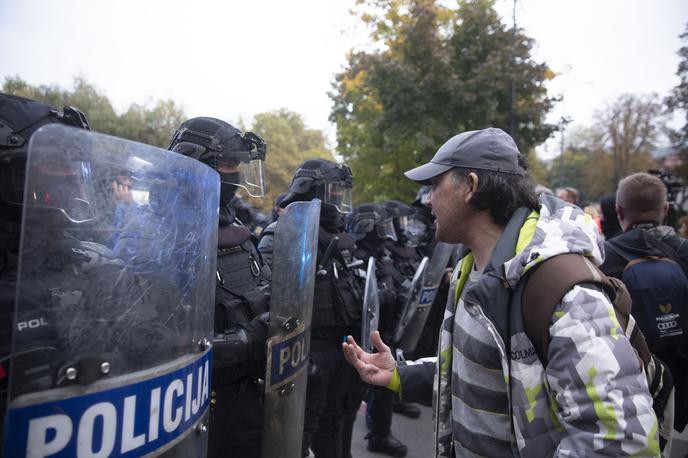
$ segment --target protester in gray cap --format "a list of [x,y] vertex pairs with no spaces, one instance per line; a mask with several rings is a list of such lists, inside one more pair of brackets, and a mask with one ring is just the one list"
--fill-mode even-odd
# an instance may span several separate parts
[[522,315],[525,306],[520,297],[530,268],[558,255],[572,253],[600,265],[604,256],[595,223],[578,208],[546,194],[536,197],[526,173],[525,162],[512,138],[498,128],[460,133],[445,143],[430,162],[405,173],[409,179],[432,186],[430,203],[436,218],[436,235],[440,241],[463,244],[462,259],[454,271],[441,334],[438,361],[404,365],[397,363],[377,333],[372,338],[378,353],[365,353],[350,336],[343,346],[346,357],[358,371],[364,381],[400,392],[405,401],[428,402],[435,389],[435,456],[659,456],[658,424],[644,375],[632,347],[616,320],[612,304],[600,288],[591,284],[577,284],[562,296],[549,320],[548,350],[541,355]]

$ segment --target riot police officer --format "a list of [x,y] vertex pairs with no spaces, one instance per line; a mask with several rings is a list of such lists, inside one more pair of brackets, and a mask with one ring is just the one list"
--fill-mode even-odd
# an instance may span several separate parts
[[[392,216],[382,204],[362,204],[355,208],[349,223],[349,230],[357,240],[356,257],[367,261],[371,256],[375,258],[380,307],[379,330],[384,340],[391,342],[395,324],[400,313],[400,286],[406,279],[395,266],[388,246],[394,244],[398,240]],[[368,442],[368,450],[399,457],[407,456],[407,447],[393,435],[391,430],[393,405],[397,399],[397,394],[383,388],[372,386],[368,389],[367,399],[366,423],[370,431],[366,438]]]
[[175,133],[169,149],[201,161],[216,170],[220,176],[220,219],[218,237],[215,321],[215,338],[213,342],[213,357],[211,419],[208,457],[260,457],[263,416],[261,383],[265,365],[265,344],[267,329],[270,269],[264,264],[256,248],[253,236],[237,217],[233,203],[238,187],[254,197],[264,197],[263,163],[266,155],[266,142],[253,132],[242,132],[230,124],[218,119],[207,117],[197,117],[184,122]]
[[[446,274],[440,285],[431,308],[416,349],[408,357],[413,360],[436,355],[441,325],[443,320],[444,310],[449,287],[449,274]],[[430,192],[430,186],[421,186],[418,191],[414,200],[410,206],[418,220],[425,224],[426,230],[417,248],[423,256],[432,257],[437,241],[435,237],[434,217],[429,206]],[[446,272],[450,272],[452,265],[451,259]]]
[[[206,439],[203,435],[185,434],[190,428],[205,421],[209,397],[203,395],[203,367],[208,372],[208,349],[204,339],[210,337],[211,314],[207,284],[211,278],[206,248],[216,239],[216,229],[207,230],[209,221],[216,221],[217,210],[209,211],[207,201],[216,207],[217,176],[201,165],[170,152],[146,145],[52,123],[33,133],[32,127],[46,119],[72,114],[72,125],[87,127],[84,115],[71,109],[61,113],[43,105],[15,99],[8,103],[10,116],[27,114],[26,123],[9,124],[8,141],[21,144],[31,134],[28,150],[20,148],[3,153],[3,203],[15,205],[23,217],[17,276],[17,303],[14,319],[10,396],[4,452],[24,456],[112,453],[117,439],[135,429],[135,424],[147,423],[154,434],[136,436],[117,444],[122,452],[152,453],[163,448],[187,457],[206,453]],[[165,415],[170,419],[171,403],[162,401],[159,412],[152,408],[134,413],[136,402],[141,407],[144,385],[152,389],[151,406],[161,400],[154,395],[167,387],[167,377],[176,380],[180,373],[189,374],[186,387],[198,387],[185,414],[166,424],[165,434],[158,434]],[[123,228],[150,242],[152,254],[166,252],[144,269],[132,260],[139,254],[128,242],[127,259],[112,250],[112,234]],[[114,217],[122,196],[129,192],[112,179],[118,175],[137,176],[137,194],[152,212],[144,225],[139,210]],[[107,412],[102,411],[102,429],[96,433],[87,427],[90,412],[107,405]],[[36,432],[35,425],[46,424],[45,412],[59,412],[60,421]],[[196,212],[194,220],[177,221],[190,207]],[[183,285],[179,280],[186,276],[197,279]]]
[[28,143],[31,135],[42,126],[51,123],[60,123],[71,126],[89,129],[89,125],[83,113],[72,107],[67,107],[61,112],[49,105],[25,98],[0,93],[0,246],[3,250],[0,254],[0,429],[1,432],[7,406],[7,394],[15,296],[23,203],[24,185]]
[[[346,166],[322,159],[313,159],[303,162],[296,171],[287,194],[280,204],[283,209],[293,202],[321,199],[321,207],[317,267],[311,329],[311,363],[306,402],[303,447],[303,456],[307,456],[310,447],[317,457],[340,457],[342,453],[345,409],[350,382],[354,377],[340,351],[342,338],[348,333],[360,334],[360,324],[363,294],[362,287],[353,270],[355,239],[344,231],[346,224],[345,215],[351,212],[351,189],[353,180],[350,169]],[[273,233],[279,221],[265,228],[258,247],[266,260],[270,260],[273,249]]]

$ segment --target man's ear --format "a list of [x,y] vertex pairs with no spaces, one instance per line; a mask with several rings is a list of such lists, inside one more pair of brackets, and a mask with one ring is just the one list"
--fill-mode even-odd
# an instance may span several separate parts
[[466,199],[467,202],[472,198],[473,194],[478,188],[479,178],[475,172],[471,172],[466,175],[466,179],[467,189],[468,193]]
[[626,229],[624,225],[624,221],[625,217],[624,215],[624,211],[622,207],[621,208],[617,202],[615,205],[616,215],[617,213],[617,218],[623,231],[627,230]]
[[665,219],[667,215],[669,210],[669,206],[668,202],[666,202],[663,204],[662,211],[662,221],[658,222],[661,224],[661,222]]

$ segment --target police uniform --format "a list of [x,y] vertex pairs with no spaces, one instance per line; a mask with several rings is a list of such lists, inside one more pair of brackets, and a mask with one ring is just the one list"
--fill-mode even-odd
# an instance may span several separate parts
[[[262,167],[266,152],[266,144],[260,137],[250,132],[243,133],[231,125],[217,118],[199,117],[185,121],[175,133],[169,149],[200,161],[215,169],[220,174],[220,213],[218,239],[213,355],[213,369],[211,387],[211,414],[208,457],[260,457],[263,426],[262,380],[265,370],[265,344],[267,333],[270,270],[264,263],[256,248],[253,235],[237,216],[240,202],[235,193],[239,187],[255,197],[264,195]],[[260,172],[257,176],[245,175],[254,168]],[[244,167],[248,163],[259,167]]]

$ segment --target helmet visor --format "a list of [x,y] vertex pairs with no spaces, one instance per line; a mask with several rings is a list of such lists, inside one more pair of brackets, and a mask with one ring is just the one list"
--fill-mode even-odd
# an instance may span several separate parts
[[217,169],[221,174],[222,183],[233,185],[243,188],[251,197],[265,197],[264,161],[258,159],[247,161],[241,161],[230,158],[222,158],[218,160]]
[[81,223],[93,220],[95,216],[95,209],[94,186],[90,162],[77,160],[66,160],[59,159],[37,165],[37,173],[30,175],[26,185],[26,205],[36,207],[51,209],[61,211],[72,223]]
[[392,218],[387,218],[377,223],[376,228],[376,232],[379,238],[384,239],[388,239],[395,242],[399,239],[398,238],[394,226]]
[[330,204],[337,208],[338,211],[342,213],[352,213],[352,201],[351,188],[343,183],[325,183],[323,186],[319,187],[319,192],[315,193],[320,195],[316,195],[316,197],[321,199],[323,204]]
[[412,246],[416,246],[420,244],[424,238],[428,228],[427,224],[415,217],[411,216],[402,216],[398,219],[400,230],[407,240],[407,245]]

